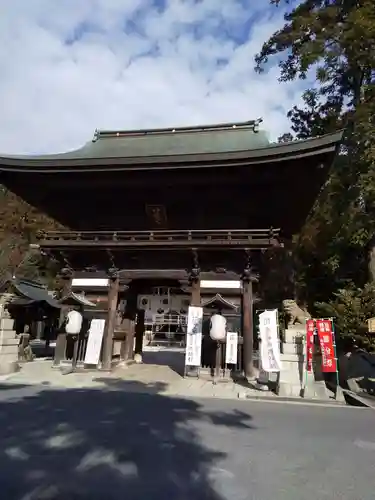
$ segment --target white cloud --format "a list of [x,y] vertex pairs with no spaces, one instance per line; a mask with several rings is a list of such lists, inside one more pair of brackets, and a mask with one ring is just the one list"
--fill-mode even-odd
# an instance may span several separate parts
[[[273,139],[290,128],[285,112],[300,99],[300,83],[284,85],[277,82],[278,68],[272,68],[267,74],[256,75],[253,70],[255,54],[269,35],[282,25],[282,11],[268,7],[268,1],[248,2],[241,0],[120,0],[0,0],[0,152],[5,153],[26,153],[59,152],[75,148],[91,139],[95,128],[121,129],[187,125],[246,120],[263,116],[265,127]],[[246,3],[255,7],[243,7]]]

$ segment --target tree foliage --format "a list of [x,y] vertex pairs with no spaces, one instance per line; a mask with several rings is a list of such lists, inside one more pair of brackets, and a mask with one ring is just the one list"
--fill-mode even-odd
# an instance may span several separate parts
[[368,332],[368,328],[367,319],[375,317],[375,288],[373,284],[367,284],[363,289],[349,288],[340,290],[334,294],[334,298],[328,303],[316,303],[317,312],[323,317],[330,317],[334,318],[336,333],[341,342],[346,344],[345,347],[348,348],[355,346],[371,352],[375,352],[375,335]]
[[[302,107],[292,107],[288,114],[294,138],[301,139],[317,136],[340,129],[345,129],[343,146],[327,181],[301,233],[295,238],[293,252],[296,294],[312,307],[315,301],[324,302],[332,300],[332,307],[337,303],[339,290],[354,284],[356,288],[350,290],[351,294],[365,293],[365,282],[375,280],[374,258],[368,267],[368,254],[374,256],[375,232],[375,2],[371,0],[305,0],[296,5],[286,1],[270,0],[274,4],[286,7],[285,24],[264,43],[260,52],[256,57],[256,70],[260,72],[267,71],[269,62],[274,58],[279,61],[280,82],[299,80],[305,84]],[[279,141],[290,138],[286,133]]]
[[49,281],[54,275],[56,271],[56,264],[40,254],[41,253],[30,250],[30,243],[35,242],[37,233],[42,230],[52,230],[61,229],[61,226],[53,220],[41,213],[8,190],[4,186],[0,186],[0,279],[10,276],[16,275],[38,280]]

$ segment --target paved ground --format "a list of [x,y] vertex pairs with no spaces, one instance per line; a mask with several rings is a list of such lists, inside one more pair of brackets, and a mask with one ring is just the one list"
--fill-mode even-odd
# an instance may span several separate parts
[[[47,385],[58,388],[78,388],[82,387],[91,388],[107,387],[111,386],[115,388],[119,385],[129,391],[155,392],[155,380],[158,392],[167,395],[180,395],[188,397],[205,397],[238,398],[238,394],[253,394],[257,396],[259,392],[234,383],[230,380],[213,385],[212,380],[208,373],[202,374],[200,379],[192,378],[185,378],[181,376],[181,370],[172,365],[149,363],[116,368],[112,373],[101,373],[95,370],[68,374],[64,375],[64,370],[52,369],[52,362],[48,360],[35,360],[34,362],[24,364],[20,372],[13,374],[8,378],[4,378],[8,384],[42,385]],[[276,397],[272,392],[269,397]],[[162,361],[161,357],[157,358]]]
[[105,499],[154,500],[314,500],[319,499],[374,500],[375,416],[374,410],[346,407],[336,408],[320,406],[210,399],[183,399],[159,395],[160,386],[154,386],[154,394],[139,391],[127,392],[120,388],[72,388],[66,390],[49,387],[2,384],[0,388],[0,476],[1,498],[8,500],[101,500]]
[[[195,378],[186,378],[182,377],[184,366],[184,354],[177,352],[144,352],[144,363],[140,365],[134,364],[130,366],[116,368],[112,373],[101,373],[96,370],[66,374],[65,376],[60,370],[52,369],[52,361],[38,359],[31,363],[24,364],[21,371],[13,375],[7,379],[7,383],[33,385],[49,385],[53,387],[68,388],[78,388],[83,387],[92,388],[112,385],[115,389],[119,385],[129,391],[139,391],[154,392],[155,381],[159,381],[158,386],[158,392],[165,395],[191,397],[209,397],[231,399],[250,397],[259,397],[278,398],[273,392],[264,393],[241,383],[235,383],[230,379],[220,380],[218,384],[214,385],[210,374],[202,372],[199,379]],[[326,400],[334,403],[327,395]]]

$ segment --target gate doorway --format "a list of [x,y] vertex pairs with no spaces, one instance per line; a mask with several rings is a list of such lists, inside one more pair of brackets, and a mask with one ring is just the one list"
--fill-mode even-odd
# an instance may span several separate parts
[[187,315],[178,313],[177,311],[170,311],[164,314],[153,314],[147,318],[145,318],[145,334],[146,346],[160,347],[177,348],[184,349],[186,345],[187,319]]
[[184,374],[187,320],[187,316],[176,311],[169,311],[166,313],[160,314],[156,313],[145,317],[145,344],[143,350],[143,363],[150,365],[164,366],[181,376]]

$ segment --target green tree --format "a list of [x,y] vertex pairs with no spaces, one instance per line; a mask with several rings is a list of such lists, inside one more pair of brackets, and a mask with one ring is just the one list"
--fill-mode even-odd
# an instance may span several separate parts
[[256,70],[260,72],[266,71],[270,59],[275,56],[279,61],[281,83],[299,79],[306,82],[306,89],[303,95],[303,106],[291,109],[288,114],[296,138],[302,139],[319,135],[345,127],[345,137],[341,154],[298,240],[298,259],[301,272],[297,273],[297,279],[304,288],[307,282],[315,281],[316,286],[313,295],[323,288],[327,296],[349,279],[361,285],[367,279],[365,266],[367,254],[373,248],[375,229],[375,175],[373,167],[375,160],[374,146],[375,114],[375,2],[371,0],[306,0],[293,7],[288,7],[289,2],[272,0],[274,4],[286,4],[285,25],[265,42],[260,52],[256,57]]
[[36,236],[39,231],[44,231],[62,229],[60,225],[25,202],[3,186],[0,186],[0,279],[10,276],[16,275],[39,280],[50,281],[53,277],[57,268],[55,263],[45,257],[34,251],[30,251],[30,243],[36,242]]
[[371,284],[367,284],[362,289],[350,288],[340,290],[334,294],[334,298],[328,303],[316,303],[317,310],[322,317],[330,317],[334,318],[336,334],[341,344],[341,348],[346,350],[354,345],[370,352],[375,352],[375,335],[368,332],[368,325],[367,320],[375,316],[375,287]]
[[[285,7],[285,25],[265,42],[256,59],[256,71],[265,72],[272,57],[279,61],[281,83],[300,79],[305,85],[302,107],[293,107],[288,114],[295,139],[303,139],[345,128],[343,146],[327,181],[301,233],[296,236],[293,246],[293,264],[297,295],[312,306],[317,300],[317,312],[336,316],[340,333],[354,339],[364,347],[371,348],[365,333],[367,317],[375,314],[375,307],[370,298],[374,291],[372,284],[375,280],[375,52],[375,2],[371,0],[303,0],[297,5],[286,0],[271,0],[271,4]],[[279,141],[285,141],[286,134]]]

